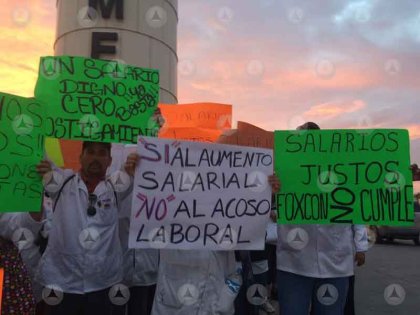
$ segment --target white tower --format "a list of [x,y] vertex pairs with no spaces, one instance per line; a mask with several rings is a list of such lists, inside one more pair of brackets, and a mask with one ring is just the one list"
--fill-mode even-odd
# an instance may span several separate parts
[[54,45],[55,55],[69,55],[89,57],[104,59],[117,59],[129,64],[137,66],[156,69],[160,70],[160,103],[177,103],[177,32],[178,14],[177,9],[178,5],[177,0],[57,0],[58,18],[56,39]]

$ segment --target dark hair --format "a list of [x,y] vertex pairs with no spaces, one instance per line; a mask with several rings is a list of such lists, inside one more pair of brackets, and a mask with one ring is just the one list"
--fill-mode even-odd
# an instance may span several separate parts
[[82,147],[82,152],[86,150],[86,149],[95,144],[101,145],[102,146],[106,148],[109,153],[111,153],[111,143],[100,142],[84,141]]
[[320,130],[320,128],[316,123],[312,122],[307,122],[302,125],[298,127],[297,126],[297,130]]

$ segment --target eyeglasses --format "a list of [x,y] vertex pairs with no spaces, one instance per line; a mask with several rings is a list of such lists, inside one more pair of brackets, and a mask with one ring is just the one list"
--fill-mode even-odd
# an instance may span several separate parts
[[91,217],[95,215],[97,210],[96,211],[95,205],[97,201],[97,196],[94,194],[89,194],[89,205],[87,209],[87,215]]

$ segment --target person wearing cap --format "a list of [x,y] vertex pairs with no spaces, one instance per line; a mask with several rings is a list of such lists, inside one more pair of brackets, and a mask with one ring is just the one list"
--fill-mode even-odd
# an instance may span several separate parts
[[[349,284],[349,277],[354,275],[355,262],[359,267],[365,263],[365,253],[368,248],[367,231],[365,225],[336,224],[320,225],[316,224],[300,225],[282,225],[278,224],[277,258],[277,279],[279,307],[281,315],[307,315],[312,308],[311,314],[334,315],[343,314],[346,302]],[[298,130],[315,130],[320,129],[318,125],[312,122],[308,122],[298,128]],[[293,240],[299,241],[302,246],[294,246]]]
[[[81,170],[75,173],[71,170],[63,170],[56,168],[48,161],[44,160],[37,167],[38,173],[44,177],[44,188],[54,202],[51,226],[49,233],[48,243],[40,261],[37,277],[39,281],[45,288],[43,292],[44,299],[49,306],[49,314],[53,315],[78,314],[108,314],[112,309],[112,287],[122,281],[122,254],[118,228],[118,200],[123,199],[129,194],[132,185],[124,191],[116,191],[114,182],[106,177],[106,172],[112,161],[110,153],[111,145],[107,143],[84,142],[80,156]],[[127,157],[124,167],[125,172],[132,177],[139,160],[138,154],[132,154]]]

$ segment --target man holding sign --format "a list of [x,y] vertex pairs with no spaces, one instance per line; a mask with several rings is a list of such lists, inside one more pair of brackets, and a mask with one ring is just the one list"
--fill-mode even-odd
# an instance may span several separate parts
[[[333,315],[343,314],[346,301],[349,283],[349,276],[354,275],[354,260],[359,266],[364,264],[364,253],[368,248],[366,229],[364,225],[354,225],[346,223],[338,224],[322,224],[323,220],[313,221],[309,224],[301,225],[295,223],[306,223],[296,217],[294,221],[287,222],[285,213],[293,210],[289,204],[285,207],[286,194],[300,183],[305,183],[307,179],[307,173],[297,172],[292,164],[285,161],[285,156],[296,149],[296,143],[290,144],[290,138],[286,141],[276,133],[276,172],[281,175],[283,187],[282,192],[276,195],[279,215],[277,254],[278,293],[281,315],[306,315],[312,307],[312,314]],[[298,132],[290,133],[295,139],[308,138],[312,135],[309,130],[317,130],[313,137],[319,136],[319,127],[314,123],[306,123],[298,128]],[[295,163],[309,164],[309,160],[305,154],[311,147],[309,143],[298,156],[294,156]],[[315,201],[313,197],[309,199],[309,205],[300,203],[300,211],[304,212],[315,205]],[[329,172],[326,179],[320,175],[314,179],[329,184],[333,172]],[[320,185],[317,191],[325,194],[329,192],[324,186]],[[307,191],[302,193],[305,199],[306,194],[313,191]],[[319,161],[313,160],[311,165]],[[351,186],[343,186],[347,188],[354,188]],[[331,183],[328,188],[334,187]]]
[[48,300],[51,307],[51,315],[77,314],[81,312],[88,314],[108,314],[112,308],[111,300],[120,291],[114,292],[114,286],[122,280],[122,258],[121,247],[118,232],[118,200],[124,199],[131,189],[131,180],[129,176],[133,176],[139,157],[135,154],[128,157],[124,167],[126,173],[119,171],[106,178],[106,171],[112,160],[110,154],[111,145],[106,143],[84,142],[80,157],[81,169],[77,174],[67,170],[63,171],[52,167],[51,163],[47,161],[41,162],[37,167],[39,174],[44,177],[45,189],[54,201],[52,222],[48,244],[39,264],[39,280],[45,286],[43,298]]
[[263,249],[265,239],[265,229],[271,209],[271,190],[267,179],[273,170],[272,150],[219,145],[211,145],[192,142],[145,138],[139,138],[138,152],[142,159],[142,166],[137,170],[134,185],[129,244],[132,248],[161,248],[161,253],[158,280],[152,315],[213,314],[234,314],[233,303],[242,281],[233,254],[233,249]]

